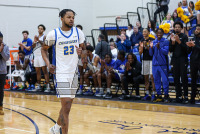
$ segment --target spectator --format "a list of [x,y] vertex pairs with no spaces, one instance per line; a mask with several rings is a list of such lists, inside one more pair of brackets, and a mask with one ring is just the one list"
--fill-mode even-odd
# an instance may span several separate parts
[[130,39],[130,38],[133,33],[133,28],[132,24],[129,24],[128,26],[128,30],[126,30],[126,35],[129,37],[126,39]]
[[170,13],[168,13],[166,17],[167,18],[163,20],[161,24],[162,25],[166,24],[166,23],[170,24],[170,31],[174,30],[173,29],[173,27],[174,21],[173,21]]
[[159,1],[158,4],[159,8],[155,11],[154,16],[154,21],[157,22],[157,14],[158,14],[163,11],[165,16],[166,16],[167,12],[168,14],[168,9],[169,9],[168,5],[170,2],[170,0],[156,0]]
[[41,68],[43,72],[45,78],[46,86],[45,86],[46,88],[44,92],[50,92],[49,75],[48,73],[46,64],[42,57],[41,49],[42,45],[44,42],[46,38],[45,34],[44,36],[44,31],[46,30],[45,26],[41,24],[41,25],[38,26],[38,31],[39,35],[35,35],[34,40],[32,47],[33,47],[34,61],[34,66],[36,70],[37,76],[37,84],[38,84],[36,89],[34,90],[37,91],[41,91]]
[[138,30],[138,27],[136,26],[135,25],[133,31],[134,29],[134,33],[132,34],[130,39],[131,43],[131,44],[133,47],[133,48],[137,47],[135,48],[139,48],[139,43],[143,38],[142,32],[141,34]]
[[128,97],[129,97],[128,85],[129,83],[133,83],[136,90],[136,99],[140,99],[139,87],[139,83],[141,82],[143,78],[141,74],[142,67],[141,63],[137,61],[137,59],[135,55],[131,53],[129,53],[127,57],[127,63],[126,63],[124,75],[122,81],[122,90],[123,88],[122,95],[118,98],[122,100],[123,100],[127,98]]
[[[149,31],[148,29],[144,29],[143,32],[143,37],[145,37],[141,40],[139,50],[140,55],[144,54],[143,55],[142,64],[142,73],[144,76],[145,84],[146,94],[144,98],[142,99],[145,100],[150,100],[154,101],[155,97],[155,87],[154,80],[152,72],[152,56],[149,55],[149,49],[150,41],[151,43],[154,39],[150,37],[149,36]],[[150,87],[149,76],[151,77],[152,86],[153,90],[152,89],[151,97],[149,96],[150,92],[149,87]]]
[[109,45],[105,40],[105,36],[102,34],[100,34],[98,38],[98,42],[99,41],[95,49],[95,54],[96,54],[102,59],[104,59],[106,54],[111,54],[111,50]]
[[[117,37],[116,43],[120,42],[121,40],[120,36],[121,34],[124,34],[126,37],[126,39],[130,39],[129,38],[126,34],[126,30],[125,29],[121,29],[120,31],[120,35],[119,34]],[[111,39],[112,39],[112,38],[111,37]]]
[[199,44],[200,40],[200,25],[199,23],[196,27],[194,41],[191,41],[187,43],[187,44],[192,52],[192,54],[190,56],[190,60],[191,76],[192,79],[191,84],[192,89],[191,98],[191,104],[195,104],[195,100],[197,88],[197,82],[198,74],[198,70],[200,73],[200,42]]
[[75,26],[81,30],[83,30],[83,29],[82,25],[77,25]]
[[174,22],[174,23],[180,21],[182,20],[180,19],[182,18],[178,17],[177,11],[174,11],[172,18]]
[[[13,90],[17,90],[24,91],[26,87],[25,84],[26,80],[25,82],[26,79],[25,78],[26,73],[29,73],[31,71],[30,60],[29,58],[25,58],[25,52],[23,51],[19,51],[18,53],[19,57],[19,61],[17,60],[14,61],[14,62],[16,65],[16,69],[17,70],[13,71],[12,75],[14,78],[15,84],[16,84],[13,88]],[[22,81],[21,86],[20,88],[19,86],[19,81]]]
[[[200,10],[198,10],[196,14],[197,14],[197,24],[200,24]],[[198,3],[198,0],[197,1]]]
[[[193,16],[192,10],[188,5],[187,0],[182,0],[182,8],[184,11],[184,15],[188,16],[190,20]],[[183,24],[184,28],[183,31],[188,37],[188,32],[186,28],[186,24],[184,22]],[[187,23],[187,28],[191,27],[190,26],[190,23]]]
[[195,10],[195,6],[193,1],[190,1],[189,3],[189,7],[190,7],[193,13],[193,16],[196,17],[197,15],[197,11]]
[[131,52],[131,43],[127,38],[126,40],[126,36],[123,34],[121,34],[120,39],[121,37],[121,41],[117,43],[117,48],[119,51],[122,50],[126,52],[127,53]]
[[28,31],[24,31],[22,32],[23,36],[23,40],[22,43],[19,43],[20,49],[25,52],[25,56],[26,58],[30,58],[30,56],[32,53],[32,41],[29,37],[28,39],[29,32]]
[[100,91],[99,94],[96,94],[97,97],[102,97],[104,93],[104,89],[102,87],[102,80],[106,80],[107,84],[107,95],[104,96],[111,97],[112,97],[112,94],[111,93],[109,83],[110,85],[110,78],[108,78],[108,75],[111,71],[115,64],[115,60],[112,60],[112,56],[111,54],[107,54],[106,53],[105,58],[104,60],[101,60],[101,66],[100,70],[97,75],[97,78]]
[[96,94],[100,93],[99,92],[97,78],[97,72],[100,68],[101,65],[99,63],[100,58],[95,54],[93,54],[91,53],[95,50],[94,49],[91,45],[87,46],[86,45],[87,55],[87,62],[88,60],[87,67],[88,67],[84,75],[84,80],[87,86],[88,87],[89,87],[87,91],[84,93],[82,94],[85,95],[92,95],[94,94],[91,87],[90,86],[90,82],[89,78],[91,75],[94,83],[94,87],[96,91]]
[[139,32],[143,33],[143,29],[141,25],[141,23],[142,22],[138,21],[137,20],[136,25],[138,28]]
[[[187,75],[188,59],[188,46],[187,48],[186,42],[188,42],[188,38],[186,34],[181,33],[181,31],[183,28],[183,24],[180,22],[175,22],[174,25],[175,35],[173,34],[171,34],[170,47],[169,51],[173,53],[173,55],[171,61],[171,63],[173,66],[174,81],[176,92],[176,101],[179,103],[183,103],[187,104],[188,102],[188,79]],[[180,81],[180,77],[181,79],[184,92],[184,96],[182,96],[182,90]]]
[[118,59],[119,60],[115,61],[114,68],[110,68],[110,70],[108,72],[106,82],[107,80],[107,90],[105,95],[104,98],[109,99],[111,99],[112,98],[111,85],[113,81],[113,80],[120,81],[123,76],[125,67],[125,65],[127,61],[125,58],[125,52],[123,51],[119,51],[118,55]]
[[157,39],[153,41],[154,42],[150,44],[150,47],[149,52],[150,56],[153,56],[152,65],[153,65],[152,70],[153,75],[154,79],[155,86],[157,93],[157,97],[155,101],[156,102],[162,102],[163,100],[161,90],[161,80],[162,78],[162,83],[164,91],[165,96],[164,97],[164,102],[167,103],[169,102],[169,96],[168,92],[169,88],[168,73],[168,58],[169,46],[169,42],[167,39],[163,38],[164,31],[160,28],[156,30]]
[[148,28],[150,32],[150,34],[154,36],[155,38],[156,36],[156,32],[155,34],[156,26],[156,25],[154,21],[152,20],[151,19],[148,23]]
[[112,59],[117,60],[118,51],[116,47],[116,44],[114,42],[110,42],[110,46],[112,55],[113,56]]
[[4,43],[3,42],[3,35],[0,31],[0,115],[4,115],[3,106],[4,91],[3,88],[4,90],[4,85],[6,81],[6,77],[7,71],[6,61],[9,60],[10,56],[10,54],[9,47]]

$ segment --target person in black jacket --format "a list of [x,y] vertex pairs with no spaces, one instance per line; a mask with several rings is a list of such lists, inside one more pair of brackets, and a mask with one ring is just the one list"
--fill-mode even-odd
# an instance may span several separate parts
[[122,80],[122,84],[123,92],[122,96],[119,97],[119,99],[124,100],[122,99],[126,99],[129,94],[128,88],[128,84],[132,82],[134,85],[136,89],[136,99],[140,99],[139,88],[139,83],[141,82],[143,78],[141,74],[142,66],[140,62],[136,60],[138,59],[136,57],[133,53],[129,53],[127,57],[128,62],[126,64],[124,75]]
[[197,87],[197,83],[198,71],[200,72],[200,42],[199,44],[200,40],[200,25],[199,23],[196,27],[195,35],[194,40],[194,41],[187,42],[187,44],[189,47],[189,48],[192,52],[191,57],[190,55],[190,60],[191,76],[192,79],[191,84],[192,90],[191,99],[191,103],[194,104],[195,104],[195,100]]
[[106,54],[111,54],[112,56],[111,51],[111,49],[109,44],[105,41],[105,36],[102,34],[100,34],[98,38],[98,42],[99,41],[95,49],[95,54],[96,54],[102,59],[104,59]]
[[[176,22],[175,24],[174,22],[175,34],[173,33],[171,34],[170,47],[170,52],[174,53],[173,54],[171,62],[173,66],[174,81],[176,92],[176,101],[179,102],[188,103],[188,79],[187,75],[188,59],[188,47],[186,44],[187,41],[188,43],[188,38],[186,34],[181,33],[181,31],[183,28],[183,24],[180,22]],[[181,79],[184,92],[184,100],[182,97],[182,90],[181,88],[180,77]]]

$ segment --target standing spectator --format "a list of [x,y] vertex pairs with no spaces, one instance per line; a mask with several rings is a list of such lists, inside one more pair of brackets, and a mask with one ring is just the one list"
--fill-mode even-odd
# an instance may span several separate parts
[[28,39],[29,32],[28,31],[24,31],[22,32],[23,36],[23,40],[22,43],[19,43],[20,49],[25,52],[25,56],[26,58],[30,58],[30,56],[32,53],[32,41],[29,37]]
[[[166,16],[167,12],[168,14],[168,9],[169,9],[168,5],[170,2],[170,0],[159,0],[158,5],[160,7],[155,11],[154,16],[154,21],[157,22],[157,14],[158,14],[163,11],[165,16]],[[157,1],[158,1],[158,0],[157,0]]]
[[109,45],[105,40],[105,36],[102,34],[100,34],[98,38],[98,43],[95,49],[95,54],[96,54],[102,59],[104,59],[106,54],[111,54],[111,50]]
[[163,100],[161,90],[161,80],[162,78],[162,83],[164,91],[165,96],[164,97],[164,102],[168,103],[169,101],[169,96],[168,92],[169,88],[168,71],[168,58],[169,46],[169,42],[167,39],[163,38],[164,31],[160,28],[156,30],[157,39],[153,41],[154,42],[150,44],[150,47],[149,52],[150,56],[153,56],[153,61],[152,59],[153,64],[152,71],[154,79],[155,86],[157,93],[157,97],[155,101],[156,102],[162,102]]
[[[125,29],[121,29],[120,31],[120,35],[119,34],[117,37],[116,43],[120,42],[121,40],[120,36],[121,34],[124,34],[126,37],[126,39],[130,39],[129,38],[126,34],[126,30]],[[112,38],[111,37],[111,39],[112,39]]]
[[154,36],[155,38],[156,36],[156,32],[155,34],[156,26],[156,25],[154,21],[152,20],[151,19],[148,23],[148,28],[150,32],[150,34]]
[[142,77],[141,73],[142,67],[141,63],[137,61],[137,57],[133,53],[129,53],[127,57],[127,62],[125,68],[124,75],[122,81],[122,90],[123,88],[122,95],[118,98],[122,100],[123,100],[127,98],[129,96],[128,85],[129,83],[133,83],[136,90],[136,99],[140,99],[139,86],[139,85],[143,78]]
[[3,106],[4,90],[3,92],[4,86],[6,79],[7,70],[6,61],[9,60],[10,56],[10,54],[9,47],[5,44],[3,42],[3,35],[0,31],[0,115],[4,115]]
[[142,32],[141,34],[138,30],[138,27],[136,26],[135,25],[133,31],[134,29],[134,31],[130,38],[131,44],[133,48],[139,48],[139,43],[143,38]]
[[137,20],[136,25],[138,28],[139,32],[143,33],[143,29],[141,25],[141,23],[142,22],[138,21]]
[[[176,101],[179,102],[188,103],[188,79],[187,75],[188,59],[188,48],[186,44],[187,41],[188,43],[188,38],[186,34],[181,33],[181,31],[183,28],[183,24],[180,22],[176,22],[175,24],[174,22],[175,35],[173,34],[171,34],[170,47],[170,52],[174,53],[173,54],[171,61],[171,63],[173,66],[174,81],[176,92]],[[182,95],[182,90],[180,81],[180,77],[181,79],[184,92],[184,101]]]
[[111,43],[110,41],[110,45],[112,56],[113,56],[112,59],[117,60],[118,51],[116,47],[116,44],[112,41]]
[[120,39],[121,37],[121,41],[117,43],[117,48],[119,51],[122,50],[126,53],[132,52],[131,51],[131,43],[127,38],[126,40],[126,36],[123,34],[121,34]]
[[41,24],[41,25],[38,26],[38,31],[39,35],[35,35],[34,40],[32,47],[33,47],[34,61],[34,66],[36,70],[37,76],[37,83],[38,85],[36,89],[34,90],[36,91],[40,91],[41,89],[41,84],[40,86],[41,80],[41,68],[45,77],[46,87],[46,88],[44,92],[50,92],[49,77],[48,70],[47,72],[47,67],[44,60],[43,61],[41,50],[42,45],[44,42],[46,38],[45,34],[44,36],[44,31],[46,30],[45,26]]
[[196,27],[194,41],[191,41],[186,44],[191,48],[189,49],[193,52],[192,53],[190,57],[190,61],[191,75],[192,80],[191,85],[192,89],[191,100],[191,104],[195,104],[195,100],[197,88],[197,82],[198,74],[198,70],[200,73],[200,42],[199,44],[200,40],[200,25],[199,23]]
[[[184,11],[184,15],[188,16],[190,20],[193,16],[193,14],[192,10],[188,5],[187,0],[182,0],[182,8]],[[183,21],[183,25],[184,27],[183,31],[187,36],[188,34],[188,32],[186,28],[186,25]],[[190,27],[190,23],[187,23],[187,27],[189,28]]]
[[[155,98],[155,87],[154,80],[152,72],[152,56],[149,55],[149,51],[150,43],[151,42],[155,39],[149,37],[149,33],[148,29],[144,29],[143,32],[143,37],[145,37],[141,40],[139,50],[140,55],[144,54],[143,55],[142,64],[142,73],[144,76],[145,84],[146,94],[144,98],[142,99],[146,100],[150,100],[150,98],[153,102]],[[153,88],[151,95],[151,97],[148,95],[150,94],[149,90],[150,84],[149,80],[149,76],[150,76],[152,84],[152,88]]]

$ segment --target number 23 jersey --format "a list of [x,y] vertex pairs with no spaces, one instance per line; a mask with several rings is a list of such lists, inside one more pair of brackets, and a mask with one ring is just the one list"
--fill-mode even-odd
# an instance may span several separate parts
[[56,77],[59,76],[68,77],[65,75],[70,74],[74,74],[77,68],[78,60],[78,55],[76,50],[76,46],[79,47],[79,43],[80,44],[84,43],[85,38],[83,32],[79,29],[75,27],[72,27],[70,31],[62,31],[61,28],[57,28],[49,32],[46,39],[48,46],[52,46],[53,48],[53,57],[52,64],[56,65]]

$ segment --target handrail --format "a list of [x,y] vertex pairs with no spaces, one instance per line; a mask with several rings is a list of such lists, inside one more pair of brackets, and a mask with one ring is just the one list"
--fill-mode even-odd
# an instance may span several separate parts
[[[149,19],[150,21],[150,13],[148,9],[149,8],[142,7],[138,7],[137,10],[137,12],[139,16],[138,15],[140,23],[141,21],[141,19],[139,13],[139,9],[147,9]],[[141,25],[142,27],[142,22]]]

